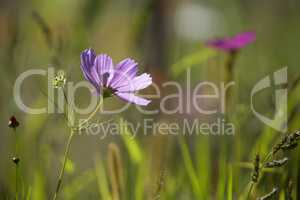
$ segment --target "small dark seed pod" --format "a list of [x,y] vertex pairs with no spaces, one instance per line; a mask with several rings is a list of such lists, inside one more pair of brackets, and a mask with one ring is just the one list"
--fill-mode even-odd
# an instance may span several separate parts
[[252,182],[255,182],[255,184],[258,180],[259,176],[259,172],[260,158],[258,154],[257,154],[254,161],[253,166],[254,164],[254,169],[253,173],[251,177]]
[[8,125],[10,128],[14,128],[14,129],[18,127],[19,125],[19,123],[15,117],[16,116],[11,116],[13,117],[10,117],[8,124]]
[[300,131],[297,131],[291,134],[291,139],[298,141],[300,138]]
[[278,143],[273,147],[272,151],[272,155],[274,155],[281,149],[283,145],[285,145],[288,140],[288,135],[284,135],[286,136],[283,136],[279,143]]
[[288,158],[286,157],[280,160],[273,160],[269,162],[266,163],[265,167],[267,168],[271,168],[280,167],[287,163],[288,162]]
[[291,150],[297,147],[298,143],[297,145],[297,142],[292,142],[294,143],[290,143],[282,146],[281,148],[283,151],[290,150]]
[[20,162],[20,159],[17,157],[13,157],[12,160],[16,165]]

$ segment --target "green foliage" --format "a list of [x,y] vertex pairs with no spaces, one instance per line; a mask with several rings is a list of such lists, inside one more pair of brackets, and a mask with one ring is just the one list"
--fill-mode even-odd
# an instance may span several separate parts
[[136,142],[136,138],[134,138],[132,133],[130,133],[130,132],[125,121],[121,118],[120,120],[120,124],[121,130],[120,134],[127,150],[132,162],[138,164],[139,164],[144,160],[142,160],[144,155],[137,141]]
[[107,179],[106,171],[105,170],[104,165],[100,158],[97,156],[95,160],[95,172],[97,179],[98,189],[101,199],[106,200],[111,200],[111,196],[109,190],[109,185]]
[[46,193],[45,182],[45,178],[41,172],[37,171],[34,174],[33,184],[32,189],[32,194],[31,196],[32,200],[37,200],[46,199]]
[[[125,120],[137,122],[142,118],[152,118],[156,121],[176,121],[184,117],[209,121],[216,116],[202,116],[192,110],[192,114],[164,115],[160,113],[153,115],[142,115],[134,108],[122,113],[123,117],[117,122],[121,128],[119,135],[110,135],[100,140],[98,135],[89,135],[84,132],[75,135],[71,147],[73,159],[67,158],[64,177],[59,199],[69,200],[92,199],[113,200],[107,157],[102,157],[107,152],[107,144],[114,142],[120,150],[124,180],[124,191],[120,200],[136,200],[153,199],[170,200],[207,199],[230,200],[236,199],[245,200],[248,193],[253,167],[252,160],[257,153],[264,159],[283,135],[260,122],[253,115],[249,106],[249,96],[254,84],[262,78],[273,73],[281,64],[289,65],[289,82],[296,79],[299,74],[299,14],[300,3],[296,1],[287,2],[276,0],[265,10],[260,1],[223,1],[183,1],[112,1],[98,0],[76,1],[60,1],[35,0],[17,4],[13,1],[6,1],[1,7],[3,13],[0,17],[0,63],[1,113],[0,156],[0,199],[15,200],[15,168],[10,159],[14,156],[14,136],[8,128],[5,120],[12,114],[17,115],[20,123],[16,133],[19,134],[20,171],[19,186],[20,200],[38,200],[51,199],[54,193],[67,134],[65,119],[61,113],[33,115],[20,111],[13,99],[13,88],[15,79],[27,69],[52,67],[64,70],[69,77],[63,75],[56,77],[55,87],[67,86],[66,79],[75,83],[83,78],[80,68],[80,53],[84,48],[93,47],[98,52],[110,54],[116,61],[123,57],[133,57],[146,72],[155,71],[153,79],[159,83],[166,78],[181,82],[181,75],[188,69],[193,69],[192,83],[203,81],[219,82],[224,80],[224,58],[228,55],[202,46],[205,41],[199,38],[221,36],[224,31],[228,34],[250,28],[257,29],[257,42],[239,53],[235,64],[234,77],[237,84],[232,94],[237,97],[235,111],[229,114],[236,127],[236,135],[232,136],[191,135],[190,137],[172,136],[163,137],[162,145],[156,135],[143,135],[142,128],[138,134],[132,133]],[[292,180],[294,189],[289,195],[298,200],[296,188],[299,184],[299,147],[288,151],[280,151],[269,159],[269,163],[276,164],[279,168],[261,168],[257,182],[250,195],[253,200],[266,194],[276,187],[280,188],[278,195],[280,200],[291,200],[286,194],[288,178]],[[56,102],[57,90],[52,100],[48,96],[46,76],[34,76],[23,83],[21,96],[26,105],[35,108],[47,107],[47,103]],[[223,25],[211,31],[210,20],[206,25],[201,18],[184,21],[200,28],[198,40],[183,34],[175,28],[186,19],[178,18],[182,10],[190,7],[201,10],[197,14],[203,14],[204,19],[215,19]],[[299,96],[299,86],[289,93],[288,111],[290,119],[288,133],[299,129]],[[78,107],[87,105],[91,98],[78,88],[75,97]],[[273,114],[273,103],[269,97],[268,103],[258,102],[258,106],[269,114]],[[109,108],[122,105],[117,99],[109,98],[104,107]],[[69,110],[71,114],[67,116],[69,121],[75,121],[75,114],[80,118],[85,117]],[[280,111],[281,107],[275,114],[275,124],[281,124]],[[282,166],[276,162],[286,157],[290,158]],[[158,168],[166,173],[161,181]],[[98,113],[102,120],[112,116]],[[163,149],[158,156],[153,152],[156,148]],[[220,105],[216,102],[210,101],[208,106]],[[174,55],[180,59],[174,61],[170,58]],[[160,102],[154,102],[151,106],[156,107]],[[155,193],[159,185],[159,196]]]
[[192,187],[193,191],[197,198],[201,198],[200,180],[198,177],[193,163],[188,149],[188,146],[184,138],[185,137],[180,137],[179,142],[180,147],[183,159],[183,163],[185,167],[188,177],[189,177],[189,181]]
[[189,54],[182,58],[170,67],[172,71],[173,76],[176,77],[186,70],[186,69],[190,68],[194,66],[199,66],[210,58],[211,58],[216,55],[216,52],[213,50],[208,48],[204,48],[196,52]]

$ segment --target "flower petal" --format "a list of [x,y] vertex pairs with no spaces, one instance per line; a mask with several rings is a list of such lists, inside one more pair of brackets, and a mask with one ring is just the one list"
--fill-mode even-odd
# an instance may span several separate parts
[[128,93],[116,92],[115,94],[120,98],[125,101],[139,105],[145,106],[149,104],[151,101],[137,96],[133,93]]
[[117,64],[115,70],[114,69],[114,74],[112,78],[109,82],[108,84],[113,88],[117,88],[119,86],[124,84],[124,82],[128,81],[135,77],[137,73],[137,66],[138,64],[132,59],[128,58],[121,61],[121,62]]
[[208,41],[206,44],[207,46],[225,51],[231,51],[240,49],[255,41],[256,37],[256,36],[255,32],[244,32],[238,34],[233,37],[229,38],[217,39]]
[[126,84],[122,85],[117,88],[117,91],[124,92],[132,92],[144,89],[145,88],[152,84],[152,79],[150,75],[145,73],[143,73],[143,74],[134,78],[130,81],[126,81]]
[[105,54],[101,54],[97,56],[95,60],[95,66],[98,76],[100,83],[103,86],[107,86],[108,81],[112,78],[113,72],[113,63],[111,57]]
[[230,42],[232,46],[232,48],[237,48],[235,49],[241,48],[255,41],[256,37],[254,32],[246,32],[238,34],[231,39]]
[[81,54],[81,68],[83,72],[85,79],[89,81],[91,84],[97,88],[98,88],[99,79],[96,75],[95,71],[94,70],[94,63],[96,56],[96,55],[93,49],[85,49]]
[[230,38],[218,38],[216,39],[208,40],[206,43],[207,46],[210,47],[217,49],[226,51],[230,51],[231,50],[231,46],[230,45],[232,44],[229,44]]
[[93,49],[88,49],[84,50],[81,54],[81,68],[86,79],[88,80],[92,77],[90,75],[91,69],[94,63],[96,56],[96,55]]

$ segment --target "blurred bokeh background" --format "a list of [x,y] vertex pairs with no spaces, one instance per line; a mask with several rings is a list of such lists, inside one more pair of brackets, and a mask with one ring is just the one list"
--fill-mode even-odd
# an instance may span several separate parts
[[[229,0],[225,1],[209,0],[56,0],[49,1],[42,0],[0,0],[0,90],[1,119],[0,150],[0,199],[14,199],[15,185],[15,169],[12,160],[17,133],[19,141],[18,154],[20,158],[20,185],[22,197],[35,200],[50,199],[54,191],[68,134],[68,128],[61,114],[50,114],[30,115],[23,112],[16,106],[13,96],[13,88],[16,78],[23,72],[29,69],[46,69],[50,67],[67,72],[67,81],[81,81],[83,77],[80,67],[80,52],[90,47],[98,53],[107,53],[112,57],[115,63],[127,57],[132,57],[138,62],[140,72],[147,72],[152,74],[154,82],[160,86],[166,81],[177,81],[184,86],[186,78],[185,71],[189,68],[192,73],[192,86],[204,80],[218,83],[224,79],[224,65],[228,54],[206,48],[204,44],[209,39],[233,35],[243,31],[256,31],[256,42],[240,51],[235,63],[234,78],[236,85],[233,89],[235,103],[231,118],[236,128],[234,135],[194,135],[184,137],[157,133],[146,135],[141,134],[132,139],[125,135],[111,135],[102,139],[97,135],[77,135],[73,141],[60,199],[110,199],[112,187],[110,178],[109,151],[109,144],[114,143],[113,149],[117,151],[122,161],[121,171],[122,181],[120,192],[122,199],[244,199],[252,171],[252,161],[255,154],[266,155],[281,134],[266,126],[255,117],[250,108],[250,92],[254,85],[262,78],[287,65],[290,84],[300,76],[299,64],[300,36],[300,2],[295,0],[267,0],[263,1]],[[279,196],[283,200],[287,183],[292,179],[294,187],[293,195],[295,199],[299,199],[300,162],[298,149],[289,154],[290,162],[284,168],[267,171],[254,190],[253,198],[260,196],[276,187],[280,188]],[[201,116],[197,112],[168,115],[162,113],[146,116],[137,111],[132,105],[127,111],[116,115],[98,115],[94,120],[119,122],[121,118],[131,122],[141,122],[148,117],[157,122],[175,122],[184,118],[191,119],[199,119],[204,122],[214,121],[218,116]],[[22,86],[22,97],[28,106],[37,107],[47,104],[47,78],[37,76],[26,80]],[[299,129],[298,101],[300,101],[297,88],[289,94],[289,132]],[[268,90],[257,99],[255,106],[261,113],[269,113],[270,117],[274,115],[274,99],[273,92]],[[90,101],[89,91],[82,89],[76,95],[76,103],[83,107]],[[14,114],[20,123],[15,134],[7,125],[8,120]],[[115,107],[123,105],[123,101],[113,98],[104,106]],[[161,99],[154,99],[149,107],[153,109],[159,106]],[[161,87],[162,96],[172,92],[172,90]],[[201,102],[213,107],[216,102]],[[148,88],[145,93],[153,94],[153,88]]]

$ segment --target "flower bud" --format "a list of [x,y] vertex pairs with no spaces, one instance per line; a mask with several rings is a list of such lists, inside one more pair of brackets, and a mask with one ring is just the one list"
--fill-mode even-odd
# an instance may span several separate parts
[[19,125],[19,123],[15,117],[16,116],[11,116],[13,117],[10,117],[8,124],[8,125],[10,128],[14,128],[14,129],[18,127]]
[[17,157],[13,157],[12,160],[17,166],[18,164],[20,161],[21,160]]
[[55,77],[54,76],[53,82],[53,86],[56,88],[63,88],[66,82],[66,77],[64,71],[59,71]]

